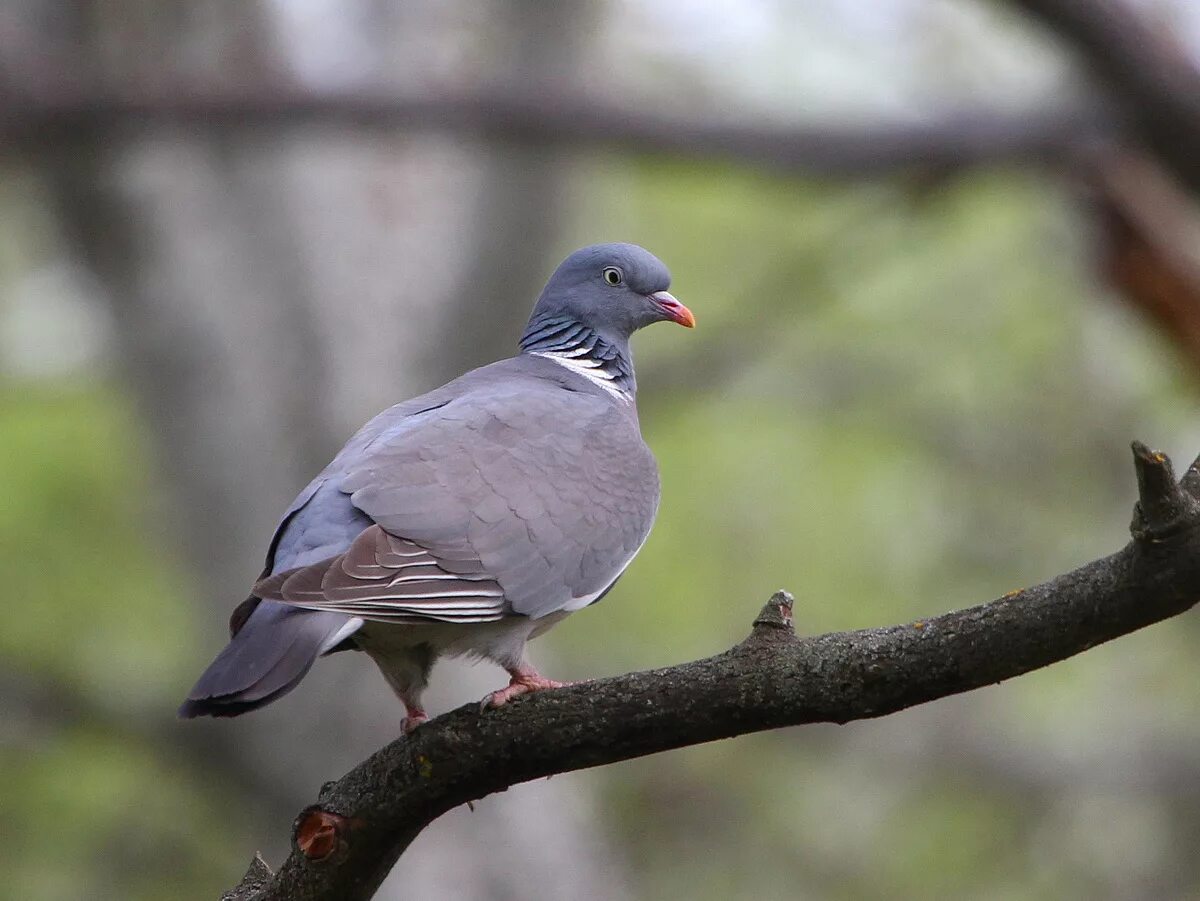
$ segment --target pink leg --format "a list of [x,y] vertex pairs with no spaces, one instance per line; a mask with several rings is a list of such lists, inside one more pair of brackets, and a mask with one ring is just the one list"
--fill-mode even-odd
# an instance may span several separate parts
[[406,735],[410,734],[418,727],[429,720],[427,713],[419,704],[410,704],[406,703],[406,715],[401,722],[402,732]]
[[401,689],[397,689],[396,693],[404,706],[406,714],[401,723],[401,728],[404,735],[410,734],[421,725],[430,719],[420,699],[421,692],[424,686],[420,685],[407,685]]
[[407,735],[430,719],[421,702],[421,696],[426,686],[428,674],[433,662],[433,655],[426,650],[419,648],[376,659],[382,673],[404,706],[405,715],[401,722],[402,734]]
[[576,683],[551,680],[540,675],[532,665],[523,661],[514,668],[508,669],[510,676],[510,684],[505,688],[492,692],[483,699],[481,709],[501,707],[514,698],[537,691],[564,687]]
[[418,704],[404,704],[404,719],[400,721],[400,727],[402,732],[407,735],[424,722],[430,721],[430,716],[425,712],[425,708]]

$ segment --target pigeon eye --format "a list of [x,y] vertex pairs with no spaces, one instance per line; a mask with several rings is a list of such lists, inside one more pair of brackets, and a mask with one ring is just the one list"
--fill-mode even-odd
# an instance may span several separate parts
[[606,267],[603,271],[603,277],[607,284],[614,286],[619,285],[623,283],[623,275],[620,269],[613,267]]

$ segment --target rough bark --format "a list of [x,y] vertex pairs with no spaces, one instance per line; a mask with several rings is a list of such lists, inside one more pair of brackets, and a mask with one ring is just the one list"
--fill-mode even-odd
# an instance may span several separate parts
[[787,726],[878,717],[1020,675],[1190,609],[1200,597],[1200,459],[1177,484],[1167,456],[1134,443],[1139,495],[1131,527],[1133,539],[1123,550],[1044,583],[965,610],[896,626],[800,638],[791,629],[792,597],[781,591],[762,609],[747,640],[714,657],[659,670],[630,674],[534,695],[498,710],[482,711],[472,705],[455,710],[377,752],[337,782],[325,785],[317,802],[300,813],[293,827],[293,852],[266,889],[249,884],[263,875],[257,864],[233,899],[368,899],[407,846],[431,821],[454,807],[529,780],[748,733]]

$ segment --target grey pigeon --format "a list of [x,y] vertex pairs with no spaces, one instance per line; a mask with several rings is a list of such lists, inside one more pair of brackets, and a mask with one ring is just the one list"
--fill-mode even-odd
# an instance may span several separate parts
[[603,244],[576,250],[555,270],[532,311],[517,356],[476,369],[427,394],[393,406],[368,422],[287,509],[270,543],[262,576],[231,618],[231,640],[204,672],[179,710],[180,716],[234,716],[270,703],[294,688],[321,654],[354,648],[370,654],[406,708],[405,732],[428,719],[420,700],[434,662],[442,655],[470,655],[496,662],[510,674],[510,684],[484,700],[496,707],[521,694],[561,685],[540,675],[525,657],[525,643],[573,612],[601,599],[633,559],[651,529],[661,495],[657,466],[639,431],[629,339],[635,330],[662,320],[693,327],[693,314],[667,291],[671,276],[662,262],[635,244]]

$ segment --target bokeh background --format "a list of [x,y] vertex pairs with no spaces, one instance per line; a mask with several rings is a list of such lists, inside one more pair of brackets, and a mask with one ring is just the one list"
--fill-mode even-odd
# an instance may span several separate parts
[[[537,642],[533,656],[552,675],[581,678],[680,662],[736,643],[772,589],[792,589],[801,631],[839,630],[898,622],[973,604],[1074,567],[1123,544],[1134,494],[1127,443],[1137,436],[1187,462],[1200,450],[1200,218],[1200,89],[1200,7],[1188,0],[808,0],[533,2],[3,0],[0,21],[0,554],[5,599],[0,666],[0,898],[213,898],[237,881],[255,850],[280,863],[292,817],[318,789],[397,734],[400,710],[369,661],[348,653],[321,662],[296,692],[253,717],[178,723],[174,707],[225,638],[225,620],[256,574],[277,514],[360,423],[383,407],[510,352],[540,283],[565,252],[591,241],[638,241],[666,260],[699,329],[652,328],[635,339],[644,430],[662,465],[665,495],[657,528],[618,590]],[[519,787],[443,817],[405,855],[378,897],[456,899],[1159,899],[1200,897],[1200,626],[1194,616],[1167,622],[1022,679],[871,722],[781,730]],[[438,665],[433,712],[480,697],[504,678],[493,668]]]

